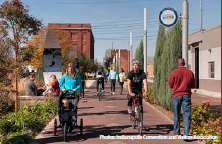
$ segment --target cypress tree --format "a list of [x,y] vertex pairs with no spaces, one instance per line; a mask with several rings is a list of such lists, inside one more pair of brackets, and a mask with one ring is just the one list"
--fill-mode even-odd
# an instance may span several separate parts
[[[165,108],[169,110],[173,110],[172,99],[171,89],[169,88],[167,83],[171,72],[175,69],[177,68],[177,59],[181,57],[182,55],[182,31],[180,22],[179,22],[167,32],[166,41],[164,45],[164,51],[163,49],[164,54],[162,56],[162,61],[163,61],[161,69],[160,91],[161,101],[161,105],[165,107]],[[165,90],[164,88],[165,86]]]
[[160,103],[160,85],[161,73],[161,69],[163,61],[161,59],[162,53],[163,55],[163,50],[166,37],[165,39],[165,30],[163,26],[161,25],[159,25],[158,37],[157,40],[156,45],[156,49],[154,59],[154,83],[153,88],[154,92],[154,96],[157,100],[158,103]]
[[136,50],[135,55],[135,60],[139,60],[140,61],[142,65],[141,66],[142,71],[144,67],[144,59],[143,46],[143,42],[141,39],[139,46]]

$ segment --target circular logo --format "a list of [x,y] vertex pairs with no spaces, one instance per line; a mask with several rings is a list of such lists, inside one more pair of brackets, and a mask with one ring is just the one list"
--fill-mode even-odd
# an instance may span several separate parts
[[177,23],[178,19],[178,15],[176,11],[172,8],[170,7],[166,7],[168,8],[164,8],[160,13],[159,16],[159,20],[161,24],[162,25],[166,27],[170,27],[175,25]]

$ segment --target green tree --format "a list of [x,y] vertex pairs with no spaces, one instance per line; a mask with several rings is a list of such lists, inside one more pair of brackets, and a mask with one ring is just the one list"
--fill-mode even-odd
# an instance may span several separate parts
[[111,66],[113,59],[113,57],[111,53],[111,49],[107,49],[105,53],[105,57],[103,59],[104,62],[103,65],[106,70],[109,70],[107,69]]
[[154,88],[153,86],[154,90],[154,97],[158,100],[156,101],[160,103],[161,98],[160,91],[160,87],[161,73],[161,69],[163,61],[161,60],[162,54],[163,56],[164,43],[166,39],[165,34],[165,30],[163,26],[161,25],[159,25],[158,38],[157,36],[156,49],[154,59]]
[[[15,81],[16,101],[18,95],[17,91],[18,91],[17,87],[18,83],[17,78],[18,80],[17,74],[18,76],[18,68],[22,68],[22,63],[27,60],[31,57],[31,53],[26,51],[30,50],[25,48],[21,49],[31,35],[35,35],[38,31],[42,25],[40,21],[34,17],[29,15],[29,10],[27,7],[23,6],[23,3],[19,0],[12,0],[11,2],[7,1],[4,2],[0,7],[0,18],[1,24],[3,28],[4,29],[8,31],[7,36],[7,41],[11,46],[12,47],[14,52],[15,52],[15,61],[14,65],[15,71]],[[16,102],[16,112],[17,110],[17,100]]]
[[83,70],[84,72],[93,73],[97,71],[98,65],[97,59],[94,60],[96,61],[91,60],[90,58],[86,57],[85,53],[83,52],[78,51],[78,58],[79,66],[82,66],[83,68]]
[[144,67],[144,59],[143,46],[143,41],[141,40],[139,45],[137,49],[136,50],[134,59],[137,60],[139,60],[140,61],[142,65],[141,66],[142,71]]
[[177,68],[177,59],[181,57],[182,55],[182,31],[180,22],[178,22],[174,27],[170,28],[168,32],[167,33],[166,40],[164,46],[163,54],[161,58],[161,59],[163,62],[161,68],[160,90],[160,94],[159,96],[161,97],[160,104],[166,108],[167,109],[173,111],[172,98],[171,90],[168,86],[167,82],[171,72],[175,69]]

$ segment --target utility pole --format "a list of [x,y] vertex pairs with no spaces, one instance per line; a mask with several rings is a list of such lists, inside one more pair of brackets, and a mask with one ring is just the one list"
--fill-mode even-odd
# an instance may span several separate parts
[[130,72],[132,69],[132,31],[130,31]]
[[116,52],[116,65],[115,63],[116,71],[118,69],[117,65],[118,67],[118,56],[117,49],[115,50]]
[[143,44],[144,48],[143,47],[144,50],[144,71],[147,76],[147,8],[144,8],[144,46]]
[[200,0],[200,31],[202,31],[202,0]]
[[119,73],[120,67],[120,54],[121,50],[119,48],[119,62],[118,71]]
[[130,45],[128,41],[128,51],[127,49],[128,55],[128,73],[130,70],[130,50],[129,45]]
[[186,64],[185,65],[186,68],[188,68],[188,21],[189,17],[188,10],[189,3],[188,5],[188,0],[183,0],[183,7],[182,22],[182,56],[184,59]]

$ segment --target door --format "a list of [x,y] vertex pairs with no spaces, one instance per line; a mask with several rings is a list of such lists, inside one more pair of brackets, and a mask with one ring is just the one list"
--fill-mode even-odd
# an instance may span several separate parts
[[199,89],[199,47],[195,48],[195,88],[198,89]]

